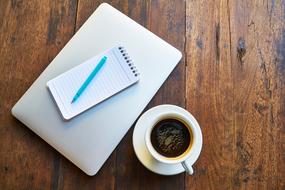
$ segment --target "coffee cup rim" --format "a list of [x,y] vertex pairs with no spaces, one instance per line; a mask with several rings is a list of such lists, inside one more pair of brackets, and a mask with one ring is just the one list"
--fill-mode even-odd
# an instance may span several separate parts
[[[197,127],[199,127],[198,123],[197,122],[193,116],[186,110],[182,108],[180,108],[186,111],[186,113],[177,111],[175,110],[168,110],[163,112],[159,114],[152,120],[150,125],[147,129],[145,135],[145,140],[146,146],[151,155],[158,161],[169,164],[173,164],[180,163],[188,159],[191,155],[193,149],[196,145],[197,141],[197,135],[198,131]],[[192,132],[192,138],[193,138],[190,149],[185,155],[172,158],[169,158],[162,155],[157,152],[152,145],[150,135],[151,137],[151,132],[156,123],[162,120],[167,118],[171,118],[179,120],[182,120],[186,125]]]

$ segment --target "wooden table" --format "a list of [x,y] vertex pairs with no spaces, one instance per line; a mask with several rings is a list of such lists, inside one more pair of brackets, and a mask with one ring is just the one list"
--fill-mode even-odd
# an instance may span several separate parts
[[136,158],[132,145],[132,127],[96,176],[90,177],[85,174],[13,117],[10,112],[11,108],[69,40],[101,2],[88,0],[63,0],[59,1],[47,0],[0,0],[0,153],[0,189],[150,189],[220,189],[285,189],[285,39],[285,0],[246,1],[234,0],[188,0],[145,0],[141,1],[113,0],[108,2],[115,7],[176,47],[183,52],[183,58],[148,106],[147,109],[160,104],[170,103],[184,107],[196,117],[201,126],[204,140],[201,156],[194,166],[195,175],[189,176],[184,174],[168,177],[157,175],[147,170]]

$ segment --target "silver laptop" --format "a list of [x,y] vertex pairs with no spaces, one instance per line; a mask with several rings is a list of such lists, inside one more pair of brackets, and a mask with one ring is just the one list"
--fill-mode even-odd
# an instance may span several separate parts
[[[87,174],[92,175],[96,174],[142,111],[154,95],[177,64],[181,58],[181,53],[176,49],[111,6],[103,2],[67,44],[21,98],[12,109],[12,114],[29,128],[43,139]],[[47,81],[53,78],[116,44],[123,44],[126,48],[133,59],[141,74],[139,83],[125,90],[102,103],[92,108],[80,115],[68,121],[64,121],[53,99],[46,86]]]

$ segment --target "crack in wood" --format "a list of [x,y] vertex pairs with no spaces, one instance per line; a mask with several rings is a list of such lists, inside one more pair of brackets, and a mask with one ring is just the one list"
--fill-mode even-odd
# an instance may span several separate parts
[[[276,58],[277,66],[277,71],[279,75],[280,73],[280,76],[284,76],[285,75],[285,29],[282,30],[281,40],[277,43],[276,48],[277,46],[277,60]],[[285,83],[284,77],[281,77],[279,78],[284,80],[281,81],[284,85]]]
[[219,23],[217,24],[216,24],[215,28],[215,32],[216,42],[215,40],[216,44],[216,59],[217,63],[220,63],[220,44],[219,46],[220,42],[220,23]]
[[11,5],[12,9],[19,8],[22,6],[23,0],[11,0]]
[[201,38],[199,36],[196,40],[196,44],[199,49],[203,49],[203,42]]
[[237,46],[237,55],[238,61],[242,67],[244,61],[243,60],[244,55],[245,57],[246,52],[246,48],[245,41],[243,37],[241,37],[238,39]]
[[255,102],[253,105],[254,109],[261,115],[264,116],[264,111],[268,110],[269,107],[266,105],[265,105]]
[[48,25],[47,36],[47,44],[53,44],[55,41],[57,36],[56,36],[59,24],[60,24],[60,15],[59,11],[54,8],[52,8],[50,12]]

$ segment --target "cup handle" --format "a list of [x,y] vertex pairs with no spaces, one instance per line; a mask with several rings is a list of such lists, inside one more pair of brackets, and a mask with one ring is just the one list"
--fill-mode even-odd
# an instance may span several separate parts
[[187,174],[192,175],[194,172],[192,167],[188,160],[186,160],[181,163]]

